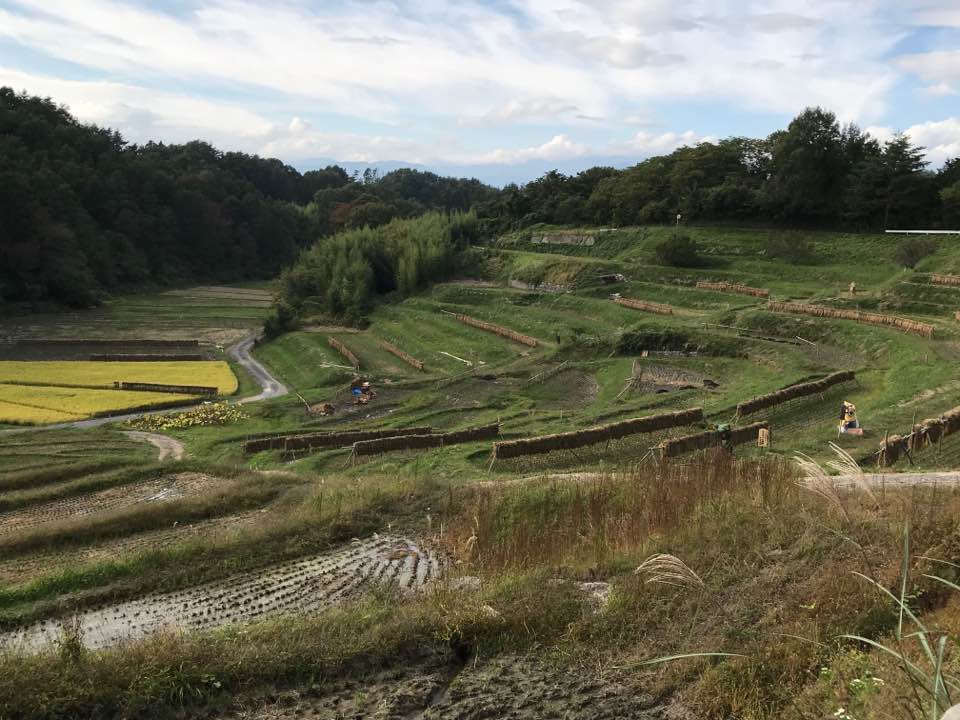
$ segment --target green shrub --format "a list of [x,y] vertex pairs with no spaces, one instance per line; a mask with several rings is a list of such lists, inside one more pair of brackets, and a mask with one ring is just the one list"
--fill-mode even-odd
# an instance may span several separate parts
[[677,267],[699,267],[702,263],[699,247],[693,239],[686,235],[678,233],[655,245],[655,254],[659,264]]
[[814,245],[812,241],[802,238],[779,235],[772,235],[767,237],[764,247],[765,256],[772,259],[778,259],[793,264],[806,264],[812,262],[814,258]]
[[621,334],[616,346],[616,353],[623,355],[635,355],[645,351],[671,351],[713,356],[740,357],[744,355],[742,339],[702,335],[664,327],[639,327]]
[[274,306],[264,323],[264,334],[266,339],[270,340],[296,328],[298,323],[296,315],[292,308],[283,301]]
[[916,266],[919,261],[928,256],[933,254],[937,249],[936,243],[933,239],[924,237],[909,237],[901,241],[896,251],[895,258],[897,263],[907,268],[912,268]]

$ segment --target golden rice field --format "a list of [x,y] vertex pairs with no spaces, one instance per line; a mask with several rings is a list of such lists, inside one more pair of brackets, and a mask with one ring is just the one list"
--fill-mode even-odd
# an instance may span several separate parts
[[226,361],[156,361],[134,362],[80,361],[0,361],[0,383],[22,383],[65,386],[98,386],[111,387],[115,381],[210,386],[216,386],[220,395],[230,395],[237,391],[238,380]]
[[81,388],[28,385],[0,384],[0,423],[31,424],[47,424],[80,420],[102,414],[118,413],[125,410],[166,404],[187,403],[196,398],[180,394]]

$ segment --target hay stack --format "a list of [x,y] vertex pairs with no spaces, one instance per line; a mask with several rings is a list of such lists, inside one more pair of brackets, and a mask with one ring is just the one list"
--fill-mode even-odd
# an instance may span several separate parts
[[279,449],[285,451],[300,450],[316,448],[333,448],[351,446],[354,442],[389,437],[411,435],[419,435],[434,434],[433,428],[428,427],[416,427],[403,429],[362,430],[335,432],[279,435],[247,441],[243,448],[245,453],[250,454],[267,450]]
[[932,283],[936,284],[952,286],[960,286],[960,276],[941,274],[933,273],[930,278]]
[[737,405],[737,416],[741,417],[771,407],[781,404],[793,399],[823,392],[832,386],[853,380],[855,376],[854,371],[839,371],[818,380],[809,382],[796,384],[783,389],[742,402]]
[[538,341],[536,338],[518,333],[506,327],[484,321],[462,314],[456,314],[455,318],[459,321],[465,324],[500,336],[530,347],[538,347]]
[[703,417],[702,407],[651,416],[642,417],[583,430],[494,443],[492,453],[493,459],[508,459],[528,455],[543,454],[556,451],[575,449],[626,437],[630,435],[652,432],[690,424],[701,421]]
[[617,297],[619,298],[614,298],[614,302],[622,306],[637,310],[659,314],[670,315],[674,315],[674,308],[670,305],[633,299]]
[[405,352],[394,345],[382,339],[379,343],[380,347],[389,352],[420,371],[424,371],[424,363]]
[[848,309],[836,309],[823,306],[799,303],[778,302],[770,301],[767,306],[768,311],[795,314],[799,314],[834,319],[852,320],[861,323],[889,327],[904,332],[918,335],[929,339],[933,337],[935,327],[930,324],[893,316]]
[[[692,452],[721,446],[723,435],[719,431],[711,430],[703,432],[663,441],[659,446],[660,455],[662,460],[675,457]],[[750,442],[756,442],[761,429],[770,429],[767,422],[759,422],[740,428],[730,430],[730,443],[734,446],[740,445]]]
[[377,439],[361,440],[353,443],[353,456],[357,457],[381,454],[386,452],[402,450],[416,450],[441,447],[495,438],[499,435],[500,427],[498,422],[488,425],[475,427],[453,432],[432,434],[411,434],[390,436]]
[[738,283],[699,281],[695,284],[697,288],[725,292],[735,293],[763,298],[769,297],[769,290],[765,289],[752,287]]
[[354,353],[353,353],[340,341],[332,336],[328,338],[328,344],[344,357],[346,358],[355,371],[359,371],[360,365],[359,360]]

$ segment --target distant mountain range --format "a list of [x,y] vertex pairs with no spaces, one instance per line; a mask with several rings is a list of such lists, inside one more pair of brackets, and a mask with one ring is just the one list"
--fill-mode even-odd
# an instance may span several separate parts
[[551,170],[557,170],[565,174],[573,174],[595,166],[607,166],[623,168],[635,165],[643,159],[638,157],[587,156],[563,161],[533,160],[515,164],[497,164],[429,165],[400,161],[384,161],[371,163],[344,161],[328,158],[307,159],[292,164],[301,172],[318,169],[331,165],[338,165],[351,174],[356,173],[362,175],[365,170],[372,168],[378,170],[381,175],[394,170],[406,168],[432,172],[442,176],[469,178],[474,178],[493,186],[502,187],[510,183],[523,184],[539,177]]

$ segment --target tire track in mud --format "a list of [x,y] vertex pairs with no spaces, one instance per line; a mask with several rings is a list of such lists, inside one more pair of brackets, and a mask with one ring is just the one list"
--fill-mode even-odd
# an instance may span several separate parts
[[304,693],[288,692],[273,700],[243,703],[247,707],[219,716],[217,720],[298,720],[304,718],[353,718],[359,720],[483,720],[489,718],[511,718],[517,720],[539,720],[543,718],[564,718],[568,720],[660,720],[694,717],[677,706],[671,707],[645,692],[635,671],[590,667],[577,663],[551,663],[534,656],[509,653],[482,660],[437,657],[358,676],[343,677],[320,690],[311,690]]
[[199,473],[180,473],[156,479],[122,485],[101,490],[36,504],[0,513],[0,537],[33,529],[48,523],[112,511],[145,502],[163,502],[182,498],[221,480]]
[[[442,571],[443,561],[440,555],[408,539],[377,535],[354,543],[333,552],[292,561],[176,592],[151,594],[141,598],[78,613],[76,617],[84,644],[91,649],[105,648],[122,642],[141,639],[162,629],[204,630],[227,624],[250,622],[281,614],[322,610],[356,594],[380,578],[406,592],[416,592]],[[54,644],[60,638],[62,623],[57,619],[47,619],[18,630],[0,634],[0,649],[39,650]]]

